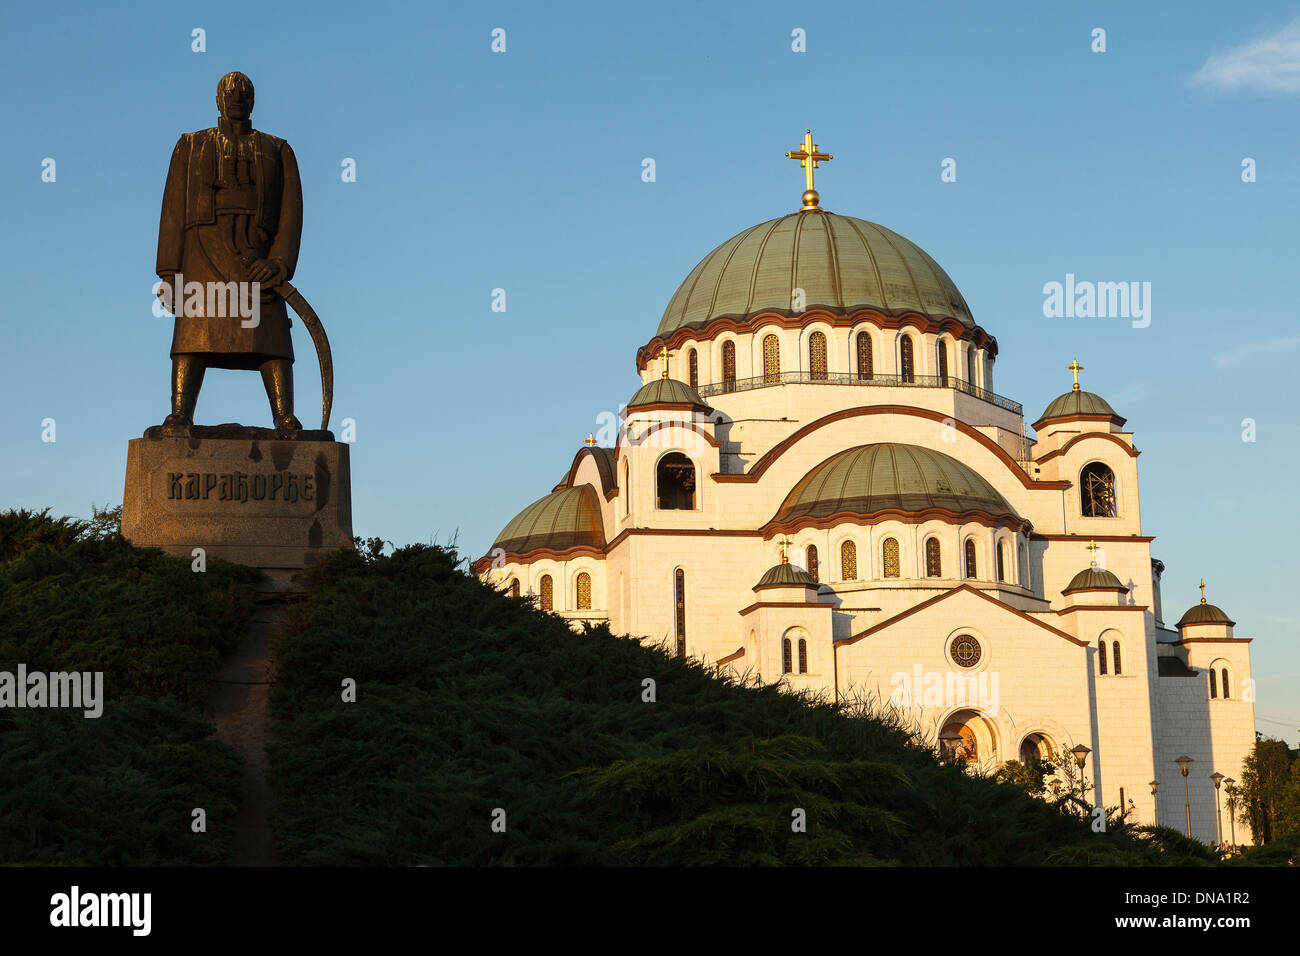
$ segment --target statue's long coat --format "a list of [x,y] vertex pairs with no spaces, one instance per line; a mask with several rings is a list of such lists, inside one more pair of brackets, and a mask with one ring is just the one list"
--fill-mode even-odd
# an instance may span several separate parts
[[[236,258],[230,232],[232,216],[217,216],[215,197],[219,175],[219,141],[217,127],[181,135],[173,151],[163,198],[158,242],[157,275],[170,285],[173,275],[181,272],[185,283],[249,282],[244,266]],[[257,199],[256,215],[245,218],[247,240],[255,257],[277,261],[284,267],[286,280],[293,276],[298,256],[302,223],[302,193],[296,159],[287,141],[256,130],[249,130],[253,140],[253,177]],[[230,368],[255,368],[269,358],[293,359],[289,319],[284,300],[268,293],[261,297],[260,322],[255,328],[243,328],[239,316],[182,315],[177,311],[171,354],[200,353],[208,366]]]

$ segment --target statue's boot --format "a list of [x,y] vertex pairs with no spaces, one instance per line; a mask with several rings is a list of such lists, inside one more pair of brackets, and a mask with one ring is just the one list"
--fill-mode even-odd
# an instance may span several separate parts
[[284,431],[297,431],[302,429],[301,423],[293,414],[294,399],[293,392],[292,361],[284,359],[264,361],[260,367],[264,384],[270,404],[276,429]]
[[172,382],[172,413],[167,416],[163,422],[163,426],[191,426],[206,368],[205,364],[195,356],[179,355],[173,357]]

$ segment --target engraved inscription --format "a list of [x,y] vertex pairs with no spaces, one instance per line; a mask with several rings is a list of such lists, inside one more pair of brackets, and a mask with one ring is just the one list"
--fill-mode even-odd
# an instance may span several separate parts
[[166,472],[167,496],[168,500],[214,500],[244,503],[252,501],[312,502],[315,497],[315,473],[276,472],[271,474],[236,472],[226,473],[204,472]]

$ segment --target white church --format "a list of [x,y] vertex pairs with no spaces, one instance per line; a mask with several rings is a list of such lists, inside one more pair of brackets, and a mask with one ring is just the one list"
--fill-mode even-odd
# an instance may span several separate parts
[[998,341],[976,323],[958,287],[927,252],[886,227],[822,209],[812,170],[829,158],[808,137],[796,153],[808,176],[801,210],[743,230],[708,253],[682,282],[636,361],[641,380],[610,448],[588,439],[554,489],[510,521],[475,570],[499,588],[535,595],[540,606],[574,622],[596,622],[733,672],[841,699],[897,708],[922,738],[988,770],[1045,756],[1082,761],[1093,804],[1124,808],[1130,820],[1173,827],[1212,842],[1250,842],[1245,824],[1229,822],[1228,797],[1255,738],[1248,637],[1236,637],[1232,619],[1203,596],[1170,625],[1161,605],[1161,571],[1141,522],[1136,446],[1125,420],[1102,397],[1079,388],[1076,359],[1073,388],[1048,403],[1027,436],[1022,405],[993,391]]

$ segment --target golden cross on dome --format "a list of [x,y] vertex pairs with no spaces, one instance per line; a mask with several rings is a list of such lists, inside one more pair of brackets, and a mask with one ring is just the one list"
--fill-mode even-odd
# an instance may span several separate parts
[[1078,364],[1076,357],[1070,366],[1067,366],[1067,369],[1072,371],[1074,380],[1073,385],[1073,391],[1078,391],[1080,390],[1078,378],[1078,372],[1084,370],[1084,367]]
[[789,548],[792,542],[788,535],[784,535],[778,542],[782,551],[782,564],[789,564],[789,556],[788,554]]
[[1206,604],[1205,591],[1206,586],[1204,581],[1202,577],[1199,585],[1201,592],[1201,597],[1200,602],[1202,605]]
[[668,359],[668,351],[665,346],[662,346],[659,356],[663,363],[662,372],[662,377],[666,379],[669,377]]
[[1092,566],[1096,567],[1096,551],[1099,549],[1094,540],[1090,540],[1088,548],[1090,552]]
[[819,196],[814,188],[814,171],[821,162],[830,161],[834,157],[830,154],[819,151],[819,147],[814,143],[811,131],[807,130],[804,138],[803,149],[796,151],[792,151],[785,153],[787,158],[799,160],[806,173],[806,191],[803,197],[803,210],[817,209],[820,201]]
[[597,443],[594,437],[594,433],[589,433],[587,439],[585,439],[584,444],[588,447],[594,447]]

